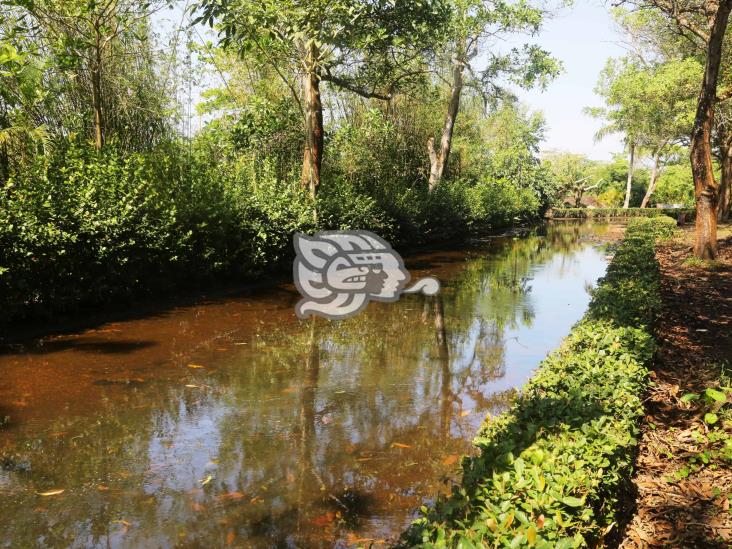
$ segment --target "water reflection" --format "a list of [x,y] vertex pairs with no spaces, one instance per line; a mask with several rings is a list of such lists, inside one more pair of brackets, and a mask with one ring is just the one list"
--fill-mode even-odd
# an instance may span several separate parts
[[[469,441],[485,416],[502,410],[546,353],[555,347],[588,305],[585,287],[605,271],[604,253],[596,245],[606,226],[553,226],[525,237],[492,239],[476,250],[435,252],[406,261],[414,276],[435,275],[443,281],[443,292],[437,297],[405,296],[398,304],[371,304],[361,316],[341,322],[297,321],[292,310],[298,297],[291,287],[179,309],[147,319],[107,325],[77,335],[49,338],[0,355],[0,415],[8,413],[11,423],[0,432],[0,545],[16,547],[50,546],[315,547],[345,546],[397,536],[421,503],[448,489],[456,474],[458,456],[470,450]],[[38,495],[63,489],[63,494]]]

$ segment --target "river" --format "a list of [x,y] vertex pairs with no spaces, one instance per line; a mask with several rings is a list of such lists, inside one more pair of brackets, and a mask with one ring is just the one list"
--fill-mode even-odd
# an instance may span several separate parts
[[555,224],[521,236],[491,238],[471,248],[436,251],[405,258],[413,278],[432,274],[443,282],[440,297],[404,296],[398,303],[372,303],[357,317],[339,322],[298,320],[293,312],[298,296],[293,286],[285,284],[165,310],[140,318],[103,324],[77,333],[51,336],[8,347],[0,353],[0,418],[9,418],[0,433],[0,547],[340,547],[393,541],[419,510],[458,479],[459,456],[472,451],[470,441],[483,420],[504,410],[546,354],[556,347],[588,307],[588,288],[603,274],[607,264],[604,244],[614,232],[608,225]]

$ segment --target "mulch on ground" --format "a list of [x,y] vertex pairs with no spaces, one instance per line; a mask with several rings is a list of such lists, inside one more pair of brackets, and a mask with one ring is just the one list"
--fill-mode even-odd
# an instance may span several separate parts
[[[721,241],[719,261],[709,264],[690,263],[692,235],[687,229],[684,236],[660,247],[657,255],[661,264],[664,308],[657,331],[659,347],[652,377],[654,385],[646,401],[646,415],[633,484],[637,491],[633,516],[626,528],[621,547],[627,549],[655,547],[703,548],[732,547],[732,514],[729,507],[732,494],[732,464],[722,459],[712,459],[706,465],[700,455],[715,448],[701,435],[710,432],[704,421],[705,410],[699,404],[683,402],[680,397],[688,393],[702,393],[706,388],[718,386],[722,375],[732,375],[732,236]],[[732,435],[732,425],[725,421],[723,430]]]

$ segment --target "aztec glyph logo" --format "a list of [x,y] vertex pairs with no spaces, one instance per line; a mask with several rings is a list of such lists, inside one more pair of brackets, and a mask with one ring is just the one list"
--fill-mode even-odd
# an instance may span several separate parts
[[297,316],[303,319],[315,314],[329,319],[343,319],[357,314],[371,301],[395,302],[402,293],[422,293],[434,296],[440,289],[439,281],[432,277],[422,278],[410,288],[405,288],[411,278],[400,255],[385,241],[369,231],[330,231],[317,233],[312,236],[299,233],[294,234],[294,246],[297,255],[293,265],[294,283],[303,298],[296,306]]

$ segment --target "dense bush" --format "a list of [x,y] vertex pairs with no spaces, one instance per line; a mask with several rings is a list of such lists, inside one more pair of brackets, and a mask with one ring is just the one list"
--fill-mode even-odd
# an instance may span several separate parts
[[87,147],[72,147],[59,153],[46,166],[41,160],[30,169],[12,176],[3,189],[3,206],[0,210],[0,319],[71,310],[84,306],[235,274],[254,274],[281,261],[289,252],[292,232],[313,229],[312,208],[297,186],[280,185],[272,179],[260,180],[255,188],[240,173],[226,176],[206,165],[180,163],[186,156],[172,146],[149,154],[96,153]]
[[649,208],[553,208],[550,211],[550,216],[555,219],[582,219],[605,218],[621,218],[670,216],[674,218],[681,213],[685,215],[688,220],[693,219],[695,212],[695,208],[673,209]]
[[111,147],[99,152],[82,143],[59,146],[50,158],[38,157],[25,169],[13,174],[4,186],[0,211],[0,324],[14,318],[42,316],[231,277],[252,277],[283,266],[293,253],[291,243],[293,232],[312,232],[319,229],[369,229],[402,248],[463,237],[470,232],[502,227],[538,216],[539,200],[533,191],[503,182],[446,181],[430,193],[424,184],[409,184],[395,180],[372,186],[359,170],[353,180],[333,172],[323,183],[314,203],[293,179],[283,181],[281,163],[235,153],[225,139],[206,138],[196,143],[190,152],[177,143],[164,144],[147,153],[121,153]]
[[463,460],[463,479],[449,497],[439,500],[432,509],[422,508],[423,517],[415,521],[403,537],[404,546],[437,547],[583,547],[602,543],[617,522],[619,498],[630,476],[634,451],[637,445],[638,421],[643,413],[642,396],[647,385],[647,367],[655,349],[650,329],[659,310],[658,264],[654,252],[655,237],[667,234],[673,220],[653,219],[631,224],[604,278],[599,283],[588,312],[559,349],[544,361],[510,411],[494,419],[487,419],[474,442],[481,454]]

